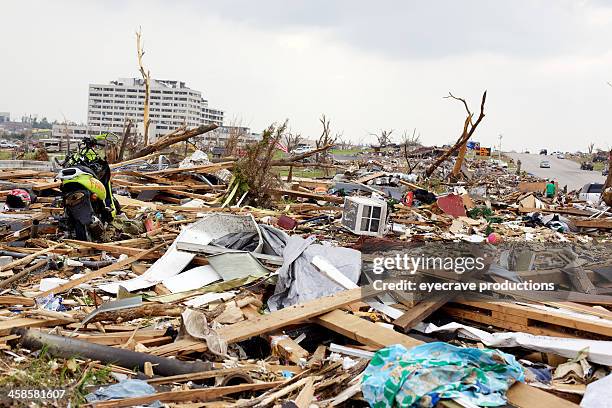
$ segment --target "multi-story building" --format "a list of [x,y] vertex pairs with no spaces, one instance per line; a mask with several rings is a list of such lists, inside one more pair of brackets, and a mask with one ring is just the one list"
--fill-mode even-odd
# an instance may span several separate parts
[[8,112],[0,112],[0,123],[9,122],[10,120],[10,113]]
[[[149,111],[150,125],[149,134],[152,139],[159,135],[169,132],[181,126],[194,127],[209,123],[223,125],[223,111],[209,107],[207,100],[202,97],[201,92],[186,87],[185,82],[168,80],[150,80],[150,96]],[[109,132],[121,133],[127,119],[132,119],[135,123],[142,122],[144,111],[145,87],[143,79],[135,78],[121,78],[108,84],[89,84],[88,119],[89,129],[98,132]]]

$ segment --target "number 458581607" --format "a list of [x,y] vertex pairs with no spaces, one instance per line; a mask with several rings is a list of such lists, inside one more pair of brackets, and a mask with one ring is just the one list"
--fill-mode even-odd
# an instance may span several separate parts
[[15,399],[61,399],[65,394],[66,390],[62,389],[12,389],[7,393],[8,397]]

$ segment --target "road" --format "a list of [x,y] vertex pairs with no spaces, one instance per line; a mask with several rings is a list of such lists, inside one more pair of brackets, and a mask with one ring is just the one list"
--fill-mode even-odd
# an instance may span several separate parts
[[[521,169],[543,178],[551,178],[557,181],[560,188],[567,185],[569,191],[578,189],[588,183],[596,182],[604,184],[605,178],[600,171],[592,171],[580,170],[580,165],[572,160],[563,159],[559,159],[555,156],[547,155],[548,156],[534,154],[512,153],[506,153],[506,155],[512,158],[516,163],[519,158],[522,164]],[[540,168],[539,165],[542,160],[548,160],[550,164],[550,168]]]

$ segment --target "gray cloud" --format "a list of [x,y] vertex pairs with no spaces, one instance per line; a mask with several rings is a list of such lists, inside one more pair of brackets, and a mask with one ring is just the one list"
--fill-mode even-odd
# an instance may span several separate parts
[[506,2],[481,0],[395,1],[338,0],[334,1],[319,0],[286,2],[282,0],[262,0],[258,1],[240,0],[208,1],[191,3],[187,6],[208,13],[214,13],[223,18],[252,26],[260,30],[299,29],[322,29],[355,48],[384,55],[391,58],[434,58],[479,53],[490,53],[534,57],[544,57],[589,50],[601,35],[609,31],[608,27],[592,27],[587,19],[588,13],[611,6],[609,1],[588,1],[578,2],[570,0],[548,1],[515,0]]

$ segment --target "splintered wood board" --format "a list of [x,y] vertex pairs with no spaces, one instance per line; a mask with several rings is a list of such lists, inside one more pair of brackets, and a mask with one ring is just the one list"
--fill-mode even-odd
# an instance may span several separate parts
[[401,344],[409,348],[422,344],[422,342],[403,334],[379,325],[351,314],[348,314],[340,310],[335,310],[317,317],[314,322],[363,344],[375,347],[380,348],[393,344]]
[[255,336],[273,331],[295,323],[301,322],[311,318],[344,306],[362,299],[362,298],[374,295],[377,292],[371,288],[368,287],[364,288],[359,288],[338,292],[330,296],[320,298],[301,304],[288,307],[257,318],[236,323],[217,330],[217,334],[229,343],[235,343]]

